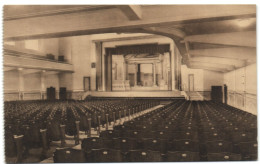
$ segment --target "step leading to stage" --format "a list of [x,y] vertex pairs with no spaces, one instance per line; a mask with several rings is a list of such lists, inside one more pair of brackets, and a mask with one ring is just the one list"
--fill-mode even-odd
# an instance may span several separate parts
[[91,91],[87,92],[84,94],[84,98],[88,97],[86,96],[95,97],[142,97],[146,98],[150,97],[157,98],[175,98],[181,97],[179,98],[184,98],[184,97],[181,93],[181,91],[175,90],[173,91],[114,91],[110,92],[102,91]]

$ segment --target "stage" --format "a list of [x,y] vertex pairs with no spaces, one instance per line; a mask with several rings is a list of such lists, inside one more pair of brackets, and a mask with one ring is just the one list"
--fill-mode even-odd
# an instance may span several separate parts
[[182,91],[175,90],[173,91],[114,91],[110,92],[102,91],[89,91],[84,94],[84,98],[88,97],[86,96],[93,97],[114,97],[112,98],[128,97],[149,98],[149,97],[158,98],[184,98],[184,95],[180,92]]

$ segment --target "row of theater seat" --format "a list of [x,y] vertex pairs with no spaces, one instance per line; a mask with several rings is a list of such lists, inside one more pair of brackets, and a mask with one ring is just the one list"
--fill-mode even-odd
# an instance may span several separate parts
[[102,131],[99,138],[87,138],[82,141],[81,150],[77,150],[72,148],[57,149],[54,154],[54,162],[134,162],[187,161],[224,161],[257,160],[257,120],[256,116],[234,108],[221,104],[217,104],[213,102],[193,102],[181,100],[175,100],[170,104],[155,110],[135,119],[124,123],[123,125],[115,126],[113,130]]
[[159,104],[159,101],[149,100],[100,100],[96,101],[92,100],[93,101],[42,101],[20,102],[22,101],[14,102],[5,102],[5,151],[7,157],[17,156],[18,161],[21,161],[31,148],[42,148],[42,159],[46,158],[46,153],[52,141],[61,141],[61,147],[65,146],[65,135],[74,136],[75,140],[75,144],[79,144],[79,131],[84,131],[91,138],[91,129],[100,130],[100,126],[107,125],[122,117],[129,116],[146,109]]

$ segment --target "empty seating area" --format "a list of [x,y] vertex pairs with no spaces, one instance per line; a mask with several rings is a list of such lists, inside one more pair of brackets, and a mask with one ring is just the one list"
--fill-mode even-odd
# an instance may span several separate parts
[[87,137],[91,137],[93,130],[100,134],[101,127],[104,127],[108,130],[109,125],[117,123],[116,120],[121,120],[121,117],[128,117],[146,109],[159,104],[159,101],[151,100],[104,100],[78,101],[71,100],[69,101],[27,101],[5,102],[5,147],[6,147],[5,151],[6,157],[16,157],[16,162],[22,162],[25,157],[27,156],[30,149],[38,148],[42,149],[41,161],[47,157],[47,152],[50,147],[51,142],[60,141],[60,147],[66,147],[66,143],[65,140],[68,135],[74,137],[75,145],[80,144],[80,140],[79,133],[83,131]]
[[176,100],[169,104],[126,122],[124,124],[115,126],[113,130],[109,130],[101,132],[100,136],[83,139],[80,149],[67,148],[61,149],[57,149],[54,154],[54,162],[155,162],[192,161],[230,161],[253,160],[257,160],[257,118],[253,115],[229,106],[218,104],[214,102],[194,102],[182,100]]
[[[47,158],[46,153],[50,147],[50,143],[60,140],[60,144],[53,153],[53,161],[57,163],[74,162],[162,162],[189,161],[230,161],[257,160],[257,117],[254,115],[224,104],[218,103],[211,101],[188,101],[181,99],[176,99],[166,103],[158,100],[131,100],[119,100],[55,101],[47,103],[43,101],[19,102],[5,102],[5,134],[6,156],[16,156],[16,162],[22,162],[24,157],[29,150],[37,147],[42,149],[42,160]],[[74,146],[67,146],[65,140],[66,136],[72,136],[75,141]],[[85,138],[79,138],[80,132],[85,134]],[[153,107],[157,107],[152,110],[144,112],[142,111]],[[93,131],[96,132],[94,136]]]

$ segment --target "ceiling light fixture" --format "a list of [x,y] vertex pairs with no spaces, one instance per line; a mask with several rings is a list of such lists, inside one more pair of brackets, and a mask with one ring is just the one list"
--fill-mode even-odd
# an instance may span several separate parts
[[255,19],[251,18],[246,18],[248,19],[238,19],[236,22],[237,25],[243,28],[247,27],[251,25],[255,22]]

